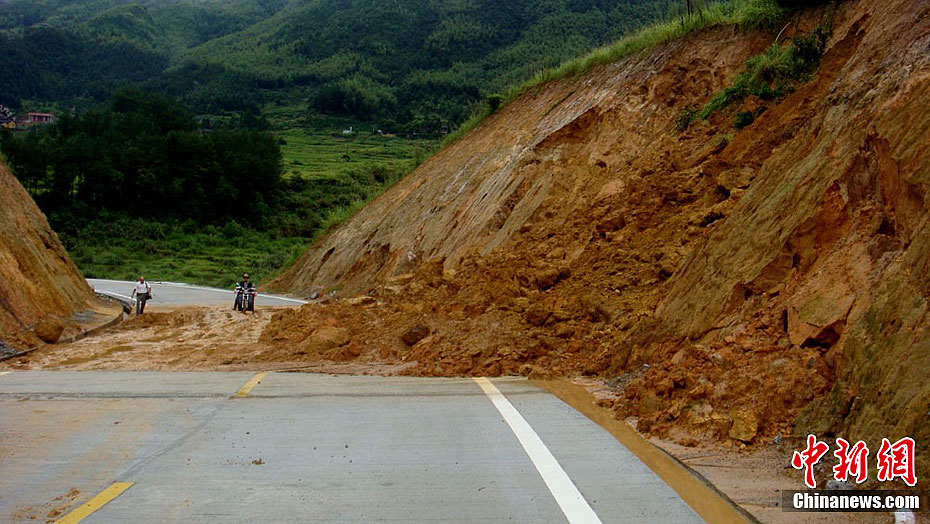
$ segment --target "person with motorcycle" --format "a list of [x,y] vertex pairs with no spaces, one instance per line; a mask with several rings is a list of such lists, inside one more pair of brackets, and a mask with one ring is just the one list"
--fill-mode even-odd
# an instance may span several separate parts
[[245,312],[250,311],[254,312],[254,306],[256,291],[253,283],[249,281],[249,275],[246,273],[242,275],[242,280],[236,284],[235,290],[236,296],[234,306],[234,310]]

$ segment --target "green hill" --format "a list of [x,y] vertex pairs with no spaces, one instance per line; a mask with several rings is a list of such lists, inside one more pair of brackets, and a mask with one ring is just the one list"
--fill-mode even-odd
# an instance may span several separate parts
[[554,66],[666,15],[681,2],[669,0],[550,0],[546,1],[436,0],[303,0],[144,0],[133,2],[123,0],[12,0],[0,3],[0,68],[20,73],[6,77],[0,103],[19,108],[23,100],[74,103],[100,101],[122,84],[131,83],[177,96],[203,113],[259,107],[271,101],[281,104],[309,103],[317,112],[377,121],[381,126],[435,134],[460,124],[468,115],[471,105],[485,96],[528,78],[539,69]]

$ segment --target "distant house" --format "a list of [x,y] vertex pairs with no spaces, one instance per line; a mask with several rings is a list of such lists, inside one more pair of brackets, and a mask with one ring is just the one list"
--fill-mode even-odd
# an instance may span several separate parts
[[50,113],[30,112],[25,115],[16,116],[13,121],[3,126],[21,131],[25,131],[32,127],[50,124],[57,121],[57,116]]
[[54,123],[57,119],[55,115],[48,113],[31,112],[27,114],[27,118],[26,123],[34,125],[37,124],[45,124]]

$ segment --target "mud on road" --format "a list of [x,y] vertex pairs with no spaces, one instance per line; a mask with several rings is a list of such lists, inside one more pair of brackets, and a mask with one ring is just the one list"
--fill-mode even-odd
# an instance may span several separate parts
[[273,317],[291,308],[258,308],[255,313],[236,312],[225,306],[219,307],[150,307],[143,316],[131,316],[123,323],[95,335],[73,343],[44,346],[31,354],[0,364],[0,369],[21,370],[163,370],[178,371],[201,370],[251,370],[258,367],[268,370],[297,370],[362,374],[396,374],[409,365],[386,361],[369,356],[354,361],[331,354],[311,358],[284,345],[263,343],[259,340]]
[[143,315],[131,317],[121,324],[95,336],[73,343],[45,347],[26,357],[11,361],[8,366],[15,369],[61,369],[84,370],[117,369],[126,370],[172,370],[221,368],[248,361],[260,351],[256,344],[260,333],[271,317],[271,311],[259,310],[254,314],[241,314],[224,307],[187,307],[174,309],[152,308]]

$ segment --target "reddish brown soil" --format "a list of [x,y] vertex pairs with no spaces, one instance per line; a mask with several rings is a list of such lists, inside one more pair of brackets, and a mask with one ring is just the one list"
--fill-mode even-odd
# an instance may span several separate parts
[[0,159],[0,342],[20,350],[44,344],[36,332],[51,332],[66,338],[80,331],[81,317],[71,318],[77,313],[86,312],[88,316],[103,308],[72,261],[45,217],[5,164]]

